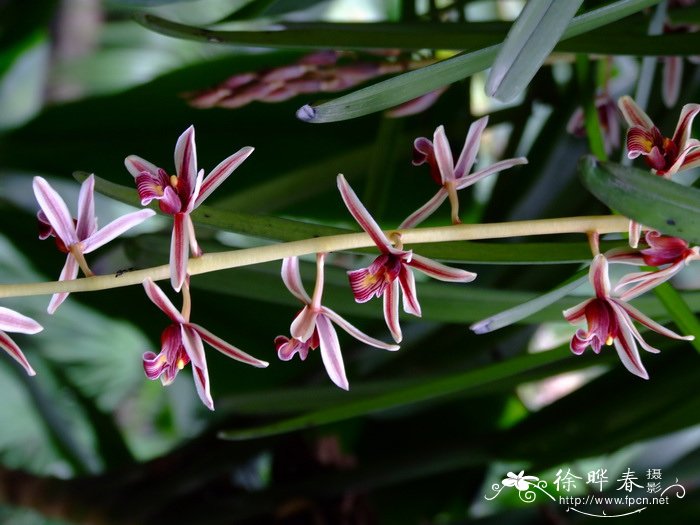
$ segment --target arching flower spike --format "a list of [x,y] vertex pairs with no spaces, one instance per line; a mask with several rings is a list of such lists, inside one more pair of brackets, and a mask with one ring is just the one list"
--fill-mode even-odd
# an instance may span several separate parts
[[194,126],[190,126],[179,138],[176,144],[174,156],[176,175],[169,175],[166,171],[135,155],[128,156],[125,160],[125,166],[134,178],[142,205],[146,206],[153,200],[158,200],[160,209],[174,218],[170,255],[171,283],[175,290],[180,291],[187,272],[188,246],[193,256],[198,257],[202,252],[196,240],[194,228],[190,215],[255,149],[251,147],[245,147],[227,158],[218,165],[204,178],[204,170],[197,171],[197,163]]
[[426,219],[448,198],[450,199],[452,224],[457,224],[461,222],[459,218],[459,203],[457,191],[470,186],[482,179],[490,175],[517,165],[526,164],[528,159],[522,157],[504,160],[469,175],[477,155],[482,134],[488,122],[488,117],[484,117],[471,124],[461,153],[455,165],[450,146],[443,126],[439,126],[436,130],[432,142],[424,137],[417,138],[414,142],[414,153],[413,164],[417,166],[425,163],[429,164],[431,176],[441,187],[433,198],[403,221],[398,228],[402,229],[414,227]]
[[[77,221],[72,218],[64,201],[43,177],[35,177],[33,181],[33,190],[41,209],[38,213],[41,240],[52,236],[56,238],[56,244],[60,251],[68,254],[59,281],[76,279],[79,266],[87,277],[93,275],[85,259],[84,255],[93,251],[155,214],[152,210],[141,210],[124,215],[98,230],[94,207],[94,176],[90,175],[82,184],[79,196]],[[52,315],[69,294],[64,292],[53,295],[48,307],[48,312]]]
[[657,323],[621,299],[611,297],[608,270],[608,262],[604,255],[597,255],[594,259],[589,272],[589,279],[595,291],[595,297],[562,312],[567,321],[573,324],[586,320],[588,327],[588,331],[581,329],[577,330],[571,341],[571,351],[580,356],[589,345],[595,353],[599,353],[604,345],[613,345],[624,366],[632,373],[645,379],[649,377],[641,361],[637,343],[645,350],[656,354],[660,351],[646,343],[632,321],[635,320],[650,329],[670,338],[689,341],[694,339],[694,336],[681,336]]
[[24,368],[28,375],[33,376],[37,374],[31,366],[19,347],[5,332],[9,332],[29,334],[34,334],[43,330],[42,326],[34,320],[8,308],[0,307],[0,348],[4,350]]
[[385,321],[396,342],[400,342],[402,338],[398,310],[398,295],[401,288],[404,312],[421,317],[421,311],[417,296],[412,268],[439,280],[453,282],[472,282],[476,277],[475,273],[449,267],[406,250],[394,247],[364,206],[347,182],[343,175],[338,174],[338,187],[345,205],[364,231],[371,237],[381,253],[369,267],[348,272],[349,280],[356,302],[363,303],[374,297],[383,296]]
[[309,351],[320,347],[322,360],[330,378],[338,387],[348,390],[349,386],[344,367],[339,341],[333,323],[337,325],[356,339],[368,345],[381,349],[393,351],[398,350],[399,346],[386,343],[371,337],[355,327],[337,313],[321,304],[324,281],[324,265],[325,253],[318,253],[317,258],[317,274],[313,297],[309,297],[302,284],[297,257],[284,258],[282,266],[282,279],[288,290],[305,305],[290,326],[291,338],[279,335],[274,341],[280,359],[289,362],[297,353],[302,360],[306,359]]
[[173,323],[161,333],[161,351],[158,355],[150,351],[143,354],[143,366],[147,377],[152,380],[160,378],[162,385],[168,385],[174,381],[178,373],[191,361],[193,366],[193,376],[198,395],[206,407],[213,411],[214,407],[210,392],[207,365],[203,345],[203,340],[223,354],[238,361],[260,368],[268,367],[268,363],[253,357],[216,336],[201,326],[189,321],[191,305],[190,306],[188,286],[184,288],[183,312],[178,311],[166,295],[154,282],[150,277],[142,282],[147,296]]

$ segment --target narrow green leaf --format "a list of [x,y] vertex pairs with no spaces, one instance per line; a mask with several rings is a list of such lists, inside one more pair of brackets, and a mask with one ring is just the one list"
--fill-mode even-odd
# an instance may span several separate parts
[[579,164],[580,174],[584,185],[602,202],[624,215],[642,224],[669,235],[680,237],[693,242],[700,242],[700,190],[684,186],[645,171],[612,163],[601,163],[589,156],[582,158]]
[[588,141],[591,151],[599,161],[604,161],[608,160],[605,148],[605,142],[595,102],[597,89],[594,72],[589,59],[586,55],[578,54],[576,57],[576,67],[580,96],[583,104],[585,128]]
[[696,350],[700,352],[700,323],[681,295],[670,283],[666,282],[654,288],[654,293],[664,306],[673,320],[680,329],[683,335],[694,335],[696,338],[691,343]]
[[535,75],[560,38],[584,0],[534,0],[526,3],[518,18],[511,28],[493,64],[486,85],[486,94],[504,102],[511,101],[523,91]]
[[[297,117],[302,120],[314,123],[320,123],[351,119],[389,108],[412,99],[443,86],[462,79],[489,67],[501,47],[498,44],[469,53],[460,55],[386,80],[317,106],[306,105],[298,110]],[[562,38],[570,38],[587,32],[613,22],[659,2],[661,0],[621,0],[576,17],[565,32]]]

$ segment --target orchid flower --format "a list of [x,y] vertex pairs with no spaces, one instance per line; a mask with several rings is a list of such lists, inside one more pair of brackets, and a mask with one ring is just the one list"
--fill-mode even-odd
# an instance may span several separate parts
[[589,345],[595,353],[599,353],[604,345],[614,345],[623,365],[632,373],[645,379],[649,377],[641,361],[637,343],[645,350],[656,354],[660,351],[646,343],[633,323],[633,319],[650,329],[670,338],[689,341],[694,339],[694,336],[681,336],[657,323],[630,305],[620,298],[611,297],[608,270],[608,261],[604,255],[599,254],[594,259],[589,270],[589,279],[596,296],[562,312],[568,323],[575,324],[586,319],[589,330],[578,329],[572,338],[570,347],[573,353],[581,355]]
[[152,380],[160,378],[162,385],[168,385],[174,381],[178,373],[191,361],[193,366],[193,376],[198,395],[206,407],[213,411],[214,407],[210,391],[207,365],[203,345],[203,340],[223,354],[236,360],[260,368],[268,367],[268,363],[255,358],[224,341],[201,326],[189,321],[191,307],[189,297],[189,290],[186,286],[183,293],[183,310],[179,312],[162,290],[148,277],[143,283],[147,296],[173,322],[161,334],[161,351],[158,355],[150,351],[143,354],[143,365],[147,377]]
[[661,284],[674,276],[692,261],[700,259],[700,247],[690,247],[686,241],[677,237],[667,236],[653,230],[647,232],[645,238],[648,248],[640,250],[614,249],[607,252],[606,256],[610,262],[637,265],[665,267],[659,270],[630,273],[619,280],[614,291],[620,294],[620,299],[624,301],[630,300]]
[[417,138],[414,142],[414,152],[413,165],[417,166],[426,163],[430,166],[430,172],[433,180],[442,187],[433,198],[403,221],[398,228],[402,229],[413,227],[427,219],[448,197],[451,205],[451,216],[453,224],[459,224],[459,203],[457,191],[470,186],[482,179],[490,175],[517,165],[526,164],[528,159],[521,157],[504,160],[469,175],[477,154],[482,134],[488,122],[488,117],[484,117],[471,124],[461,153],[455,165],[449,143],[442,125],[436,129],[432,142],[424,137]]
[[350,389],[346,375],[338,337],[332,323],[336,324],[357,340],[374,347],[392,351],[398,350],[399,346],[382,342],[369,336],[355,327],[337,313],[321,304],[324,281],[324,265],[325,253],[318,253],[317,258],[317,273],[313,297],[310,298],[303,286],[300,274],[298,257],[284,258],[282,266],[282,279],[288,290],[305,305],[290,326],[291,339],[281,335],[274,339],[279,359],[289,361],[298,353],[301,360],[305,360],[310,349],[320,348],[323,363],[330,378],[336,385],[345,390]]
[[475,273],[449,267],[400,247],[394,247],[344,178],[341,173],[338,177],[338,186],[343,200],[350,213],[377,246],[381,253],[369,267],[348,272],[349,280],[356,302],[361,303],[367,302],[374,296],[378,297],[383,296],[384,315],[388,328],[397,343],[401,341],[402,335],[399,323],[398,304],[399,287],[402,294],[403,309],[407,313],[420,317],[421,311],[417,295],[414,276],[411,270],[415,269],[438,280],[453,282],[472,282],[476,277]]
[[[617,107],[613,99],[606,93],[602,93],[596,96],[595,103],[598,118],[604,139],[604,147],[607,154],[609,154],[620,146],[620,125],[618,119]],[[577,137],[586,137],[585,120],[584,111],[582,107],[578,107],[567,124],[567,132]]]
[[0,347],[4,350],[24,368],[28,375],[33,376],[37,374],[31,366],[19,347],[5,332],[32,334],[38,333],[43,330],[42,326],[34,320],[8,308],[0,307]]
[[188,252],[188,244],[194,257],[199,257],[203,253],[196,240],[194,228],[190,215],[255,149],[251,147],[244,147],[221,162],[204,179],[204,170],[197,171],[197,164],[194,126],[190,126],[179,138],[176,144],[174,156],[176,175],[169,175],[166,171],[135,155],[128,156],[125,160],[126,167],[135,179],[141,204],[146,206],[153,200],[158,200],[161,211],[174,217],[170,256],[171,283],[176,292],[180,290],[187,274]]
[[[34,193],[41,209],[38,213],[40,228],[39,238],[43,240],[51,236],[56,237],[56,244],[60,251],[68,255],[60,276],[59,281],[76,279],[79,266],[87,277],[93,275],[86,261],[84,255],[93,251],[155,214],[152,210],[141,210],[124,215],[98,230],[94,207],[94,175],[90,175],[82,184],[79,195],[77,220],[73,219],[64,201],[44,178],[36,176],[33,181]],[[47,311],[52,315],[68,296],[67,292],[53,294]]]

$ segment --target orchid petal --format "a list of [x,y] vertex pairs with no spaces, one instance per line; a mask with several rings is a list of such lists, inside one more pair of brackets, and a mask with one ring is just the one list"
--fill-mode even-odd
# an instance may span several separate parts
[[455,181],[454,163],[450,145],[445,133],[444,126],[440,125],[434,133],[433,142],[435,158],[440,171],[442,184],[445,184],[450,181]]
[[455,282],[472,282],[478,275],[472,272],[447,266],[425,257],[414,254],[411,260],[406,263],[413,268],[429,276],[442,281]]
[[395,351],[400,349],[399,345],[390,344],[374,338],[361,331],[334,311],[326,307],[322,307],[322,314],[336,324],[354,338],[370,346],[391,351]]
[[191,195],[195,186],[197,171],[197,164],[194,126],[190,126],[178,139],[176,144],[174,158],[178,183],[178,194],[186,198]]
[[314,311],[307,304],[293,321],[290,327],[290,332],[293,338],[303,341],[308,341],[312,336],[316,327],[318,312]]
[[157,177],[159,173],[159,168],[153,164],[136,155],[129,155],[124,162],[127,169],[135,179],[144,172],[148,173],[154,177]]
[[385,321],[390,332],[394,340],[398,343],[400,343],[402,339],[402,333],[399,321],[398,302],[399,285],[398,280],[395,280],[387,287],[383,296],[383,309]]
[[214,406],[210,391],[207,364],[202,341],[197,332],[189,326],[185,324],[181,325],[182,341],[186,351],[192,362],[192,369],[193,377],[197,392],[204,405],[211,410],[214,410]]
[[33,178],[33,188],[35,196],[41,208],[56,234],[64,243],[67,247],[79,241],[75,228],[72,217],[65,203],[58,193],[54,190],[46,180],[38,176]]
[[[663,269],[650,272],[639,272],[629,273],[619,280],[614,289],[615,293],[619,294],[622,301],[626,302],[661,284],[669,279],[682,270],[685,265],[685,261],[681,260]],[[634,285],[625,291],[621,293],[622,290],[630,285]]]
[[299,259],[296,257],[288,257],[283,259],[281,275],[284,283],[288,290],[298,299],[303,303],[310,304],[311,300],[304,288],[300,275],[299,264]]
[[611,301],[618,305],[622,309],[632,318],[648,328],[666,337],[678,340],[691,341],[695,339],[694,335],[683,336],[678,334],[654,321],[638,310],[629,304],[620,300],[612,299]]
[[349,390],[349,384],[345,372],[343,360],[337,335],[330,322],[330,320],[323,315],[319,315],[316,322],[318,328],[321,356],[327,372],[330,378],[336,385],[345,390]]
[[130,213],[116,219],[94,233],[89,237],[83,241],[83,253],[89,253],[93,251],[119,236],[126,231],[155,215],[154,210],[146,209]]
[[700,149],[695,148],[686,154],[682,164],[682,169],[685,170],[695,168],[700,166]]
[[215,349],[227,356],[238,361],[260,368],[264,368],[268,366],[268,362],[258,359],[246,353],[213,334],[198,324],[193,323],[189,323],[190,328],[191,327],[201,336],[202,340],[210,345]]
[[[163,170],[156,168],[157,172],[153,174],[144,171],[135,176],[135,181],[141,205],[145,206],[150,204],[154,200],[161,200],[167,198],[164,194],[166,188],[170,188],[174,192],[170,186],[169,176]],[[176,197],[179,205],[179,197]],[[168,208],[173,207],[170,204]]]
[[82,183],[79,195],[78,206],[78,215],[76,227],[77,239],[84,240],[94,233],[97,228],[94,205],[94,175],[92,174]]
[[700,111],[700,104],[686,104],[682,108],[678,123],[673,135],[672,140],[678,147],[680,151],[687,147],[686,143],[690,136],[692,123],[694,119]]
[[174,290],[179,292],[187,274],[188,254],[189,245],[188,236],[188,231],[186,223],[186,214],[182,213],[177,213],[174,217],[174,222],[172,234],[170,256],[171,284]]
[[401,288],[402,294],[403,310],[407,313],[419,317],[421,316],[421,308],[418,301],[415,283],[415,279],[412,271],[404,265],[402,265],[399,275],[399,283]]
[[442,186],[438,191],[429,201],[414,212],[401,223],[398,228],[401,229],[406,229],[415,227],[429,217],[445,200],[448,196],[447,190]]
[[625,314],[620,321],[624,323],[634,338],[645,351],[656,354],[660,353],[660,350],[648,344],[643,338],[629,317]]
[[[73,254],[68,254],[66,261],[59,277],[59,281],[73,280],[77,277],[79,265]],[[53,314],[56,310],[65,300],[68,296],[70,292],[61,292],[53,295],[47,308],[48,314]]]
[[163,194],[160,198],[159,208],[164,212],[173,215],[183,211],[183,204],[176,190],[168,184],[163,190]]
[[28,375],[32,376],[36,375],[36,373],[29,363],[19,347],[9,336],[2,331],[0,331],[0,348],[4,350],[16,361],[24,368]]
[[482,134],[488,123],[488,116],[484,116],[470,125],[463,148],[454,169],[454,175],[455,179],[459,180],[471,171],[478,152]]
[[142,283],[149,299],[174,322],[180,324],[186,323],[186,322],[182,315],[175,307],[159,286],[155,284],[152,278],[148,277]]
[[144,372],[148,379],[153,380],[158,379],[165,370],[168,362],[160,357],[164,354],[155,354],[152,350],[144,353],[142,357]]
[[588,299],[576,305],[563,311],[563,315],[568,322],[572,324],[575,324],[585,319],[586,309],[591,302],[596,299]]
[[472,185],[490,175],[518,165],[523,165],[528,163],[528,160],[524,157],[516,157],[518,158],[507,159],[493,164],[483,169],[457,180],[456,189],[460,190]]
[[649,117],[636,103],[630,96],[623,96],[618,101],[618,105],[625,119],[630,127],[638,126],[648,131],[651,131],[655,127],[652,120]]
[[621,361],[626,368],[632,373],[644,379],[650,378],[642,363],[636,343],[623,314],[620,311],[619,306],[611,301],[611,305],[618,317],[618,334],[614,341],[614,345]]
[[419,137],[414,140],[414,147],[412,164],[415,166],[419,166],[427,162],[429,163],[434,157],[434,149],[432,141],[424,137]]
[[0,307],[0,330],[11,332],[29,334],[34,334],[43,330],[42,326],[34,320],[24,315],[5,307]]
[[369,213],[347,182],[343,175],[339,174],[337,178],[337,184],[343,200],[347,208],[353,217],[364,231],[368,234],[379,249],[384,253],[401,253],[392,247],[390,242],[374,219]]
[[589,280],[598,298],[607,298],[610,294],[610,284],[608,272],[608,263],[606,258],[603,255],[599,254],[593,259],[589,272]]
[[642,225],[634,220],[630,220],[628,228],[628,236],[629,244],[631,248],[637,248],[641,234],[642,229]]
[[237,167],[245,161],[250,154],[254,151],[254,147],[246,146],[224,160],[211,171],[204,180],[197,198],[194,205],[196,207],[200,205]]
[[695,139],[688,139],[685,144],[686,147],[681,151],[672,165],[664,175],[669,177],[682,169],[685,170],[691,167],[690,163],[685,161],[689,155],[689,154],[700,149],[700,142]]
[[664,58],[662,92],[662,99],[666,107],[671,108],[676,104],[679,95],[683,70],[683,59],[678,56],[669,56]]
[[650,155],[655,147],[654,144],[654,138],[650,132],[639,127],[633,127],[628,130],[627,139],[628,158],[635,159],[641,155],[645,156]]
[[203,253],[197,241],[193,222],[190,215],[188,213],[186,219],[186,224],[188,232],[188,236],[191,254],[195,257],[200,257]]

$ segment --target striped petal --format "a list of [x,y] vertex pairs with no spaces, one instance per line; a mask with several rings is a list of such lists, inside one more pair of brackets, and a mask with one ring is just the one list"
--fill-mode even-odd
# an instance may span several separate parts
[[619,308],[623,310],[633,319],[650,329],[666,337],[678,340],[691,341],[695,339],[694,335],[683,336],[672,331],[657,323],[629,304],[620,300],[612,299],[612,300]]
[[183,284],[187,274],[188,254],[189,247],[188,232],[186,221],[186,214],[182,213],[178,213],[174,215],[174,221],[172,234],[170,256],[171,284],[174,290],[179,292]]
[[642,363],[635,340],[629,327],[629,323],[625,316],[617,303],[611,301],[610,304],[617,315],[618,319],[618,334],[614,341],[614,345],[621,361],[626,368],[632,373],[644,379],[649,379],[648,374]]
[[680,89],[683,70],[683,61],[682,57],[676,56],[669,56],[663,58],[663,70],[662,99],[666,108],[672,108],[678,100]]
[[657,271],[629,273],[619,280],[613,291],[618,295],[621,300],[626,302],[631,300],[654,288],[673,277],[677,273],[682,270],[685,265],[684,261],[678,261],[678,262],[663,269]]
[[354,338],[370,346],[391,351],[395,351],[400,349],[399,345],[390,344],[374,338],[361,331],[338,314],[329,308],[323,307],[322,310],[322,314],[327,317]]
[[[157,169],[156,173],[152,174],[144,171],[135,177],[135,181],[138,195],[141,200],[141,205],[145,206],[150,204],[154,200],[159,200],[167,198],[164,194],[166,188],[170,188],[171,192],[175,192],[171,189],[169,178],[164,170]],[[179,206],[179,197],[175,194],[177,201],[176,205]],[[172,202],[167,207],[172,208]],[[172,201],[172,196],[167,201]]]
[[200,257],[203,253],[196,239],[193,221],[188,213],[186,219],[186,225],[188,232],[188,236],[190,248],[191,253],[193,257]]
[[181,325],[182,341],[186,351],[192,362],[192,369],[193,377],[197,392],[204,405],[211,410],[214,410],[214,404],[211,396],[206,359],[203,346],[202,341],[197,332],[191,327],[185,324]]
[[448,196],[447,190],[442,186],[435,195],[425,204],[408,217],[399,225],[399,229],[406,229],[415,227],[426,219],[439,208],[439,207],[445,200]]
[[129,155],[124,162],[127,169],[135,179],[143,173],[145,172],[155,177],[162,171],[158,167],[136,155]]
[[374,219],[369,213],[350,186],[342,174],[339,174],[337,178],[337,184],[342,198],[346,206],[353,217],[365,232],[369,235],[380,250],[384,253],[401,253],[401,251],[394,249],[388,239]]
[[149,299],[174,322],[178,324],[182,324],[186,322],[182,315],[175,307],[159,286],[155,284],[152,278],[148,277],[142,283]]
[[31,366],[19,347],[7,334],[0,330],[0,348],[4,350],[16,361],[23,367],[28,375],[32,376],[36,375],[36,373]]
[[224,182],[229,175],[252,154],[255,148],[246,146],[227,158],[214,168],[204,180],[194,205],[196,207],[200,205],[220,184]]
[[89,253],[100,247],[119,236],[126,231],[141,223],[156,214],[153,210],[147,209],[129,213],[116,219],[94,233],[89,237],[83,241],[83,253]]
[[76,232],[78,239],[83,240],[87,238],[94,233],[97,228],[94,205],[94,175],[92,174],[82,183],[79,195],[78,206],[78,217],[76,227]]
[[[59,281],[73,280],[77,277],[79,265],[77,261],[72,254],[68,254],[66,261],[59,277]],[[53,314],[57,309],[65,300],[69,294],[68,292],[61,292],[53,295],[47,308],[48,314]]]
[[41,208],[56,234],[63,242],[67,247],[79,241],[77,235],[72,217],[65,203],[58,193],[54,190],[46,180],[39,176],[33,178],[33,188],[35,196]]
[[683,106],[672,140],[678,147],[680,151],[687,147],[686,143],[690,137],[692,124],[694,119],[700,111],[700,104],[687,104]]
[[625,95],[618,100],[618,105],[626,121],[630,127],[639,127],[648,131],[655,127],[652,121],[649,117],[634,101],[631,97]]
[[197,175],[197,164],[194,126],[190,126],[178,139],[175,149],[174,159],[178,181],[178,193],[184,201],[191,196],[194,189]]
[[688,169],[696,164],[687,161],[689,155],[700,150],[700,141],[693,139],[688,139],[685,144],[685,148],[680,153],[672,165],[664,174],[666,178],[670,178],[671,176],[679,171]]
[[213,334],[198,324],[192,323],[188,325],[200,335],[202,340],[218,351],[231,358],[236,360],[259,368],[266,368],[270,363],[258,359],[246,353]]
[[277,336],[274,341],[275,347],[277,351],[279,360],[288,361],[292,359],[297,353],[302,361],[307,358],[310,346],[307,342],[303,342],[293,338],[288,338],[284,336]]
[[34,320],[24,315],[5,307],[0,307],[0,330],[17,333],[32,334],[40,332],[44,328]]
[[488,176],[512,167],[519,165],[527,164],[528,162],[525,157],[518,157],[497,162],[486,168],[478,171],[472,174],[459,179],[456,185],[456,189],[460,190],[472,185]]
[[402,339],[402,333],[399,321],[398,301],[399,287],[399,283],[397,279],[387,287],[383,296],[383,311],[386,324],[394,340],[398,343],[400,343]]
[[303,303],[310,304],[311,300],[304,288],[303,285],[300,274],[298,257],[289,257],[283,259],[281,275],[284,283],[288,290],[298,299]]
[[467,175],[471,170],[478,152],[482,135],[488,123],[488,115],[476,121],[471,124],[467,134],[463,148],[454,169],[454,177],[458,180]]
[[455,180],[454,163],[450,145],[445,133],[444,126],[440,125],[434,133],[433,143],[435,158],[440,172],[442,184]]
[[607,298],[610,294],[610,285],[607,260],[601,253],[593,259],[589,272],[589,281],[593,288],[598,298]]
[[442,281],[453,282],[471,282],[476,278],[477,274],[472,272],[447,266],[425,257],[415,254],[407,264],[413,268],[429,276]]
[[588,299],[576,305],[563,311],[563,315],[568,322],[572,324],[575,324],[585,320],[586,309],[591,302],[596,299]]
[[336,385],[345,390],[349,390],[349,384],[345,372],[344,365],[339,342],[336,333],[331,324],[330,320],[324,315],[319,315],[317,321],[321,355],[323,363],[330,378]]
[[628,158],[634,159],[642,155],[650,155],[655,147],[654,144],[654,137],[652,133],[640,127],[633,127],[628,130],[627,139]]
[[415,283],[415,279],[412,271],[404,265],[402,265],[399,275],[399,282],[402,294],[403,310],[407,313],[419,317],[421,316],[421,309],[418,301]]

